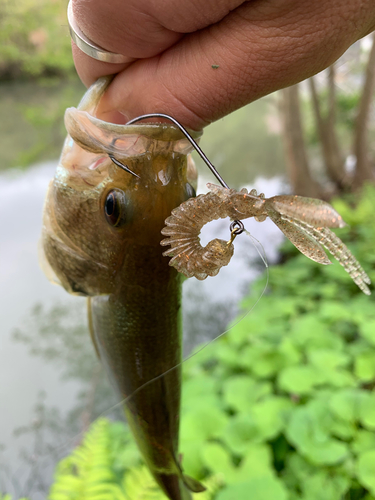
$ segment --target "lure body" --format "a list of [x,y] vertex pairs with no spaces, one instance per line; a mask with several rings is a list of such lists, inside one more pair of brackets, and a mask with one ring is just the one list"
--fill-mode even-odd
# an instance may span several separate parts
[[369,296],[370,291],[367,285],[371,283],[370,279],[346,246],[329,228],[338,228],[346,226],[341,216],[327,203],[321,200],[297,196],[283,195],[266,198],[262,192],[259,196],[254,188],[249,194],[245,188],[240,191],[225,188],[211,184],[206,184],[211,192],[186,201],[172,212],[171,216],[166,219],[166,225],[162,230],[162,234],[168,237],[161,242],[161,246],[171,246],[162,254],[171,258],[170,265],[188,277],[195,277],[200,280],[217,275],[221,267],[228,265],[234,251],[233,242],[216,239],[211,241],[203,248],[200,243],[199,234],[205,224],[215,219],[229,217],[233,220],[241,220],[252,217],[260,223],[268,217],[273,221],[290,241],[305,255],[316,262],[326,265],[331,263],[324,251],[324,247],[337,259],[360,289]]
[[[122,399],[133,395],[125,405],[127,419],[143,456],[157,482],[170,500],[187,500],[191,498],[190,490],[201,491],[205,488],[194,480],[183,475],[178,457],[178,447],[181,375],[179,366],[153,382],[148,382],[181,363],[181,275],[169,265],[160,248],[161,232],[166,217],[192,193],[187,174],[187,157],[190,147],[178,130],[171,126],[151,124],[132,126],[121,126],[103,122],[94,116],[99,101],[109,83],[109,78],[99,80],[88,91],[78,107],[66,110],[65,123],[69,134],[65,143],[55,178],[51,182],[44,207],[42,242],[44,253],[44,266],[48,276],[71,293],[87,296],[89,301],[89,321],[92,338],[99,356]],[[112,163],[107,154],[112,154],[140,177],[135,177]]]

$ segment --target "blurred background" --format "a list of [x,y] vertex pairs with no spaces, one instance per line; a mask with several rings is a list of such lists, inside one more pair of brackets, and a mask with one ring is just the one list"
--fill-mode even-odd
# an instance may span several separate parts
[[[324,269],[300,255],[284,241],[282,234],[269,220],[262,223],[246,222],[246,229],[259,240],[264,249],[244,235],[236,239],[234,260],[216,276],[201,283],[192,278],[184,283],[184,357],[232,327],[229,332],[184,363],[184,391],[181,440],[185,471],[209,485],[208,492],[195,496],[203,500],[249,499],[287,499],[375,499],[375,491],[375,310],[373,298],[362,295],[337,263]],[[85,90],[76,75],[72,61],[65,0],[0,0],[0,302],[1,306],[0,357],[0,499],[127,499],[163,499],[142,463],[129,434],[117,400],[97,360],[87,331],[85,302],[50,284],[38,266],[38,249],[43,201],[49,180],[53,177],[65,134],[63,119],[65,107],[77,105]],[[271,196],[288,192],[332,201],[350,227],[338,232],[371,277],[375,278],[374,166],[375,154],[375,48],[372,35],[353,45],[336,64],[314,78],[248,105],[206,129],[200,144],[231,188],[250,187]],[[202,233],[203,245],[214,237],[229,238],[228,220],[209,224]],[[205,183],[214,181],[196,156],[200,173],[198,193],[206,192]],[[89,472],[98,455],[105,478]],[[260,254],[264,251],[270,267],[268,274]]]

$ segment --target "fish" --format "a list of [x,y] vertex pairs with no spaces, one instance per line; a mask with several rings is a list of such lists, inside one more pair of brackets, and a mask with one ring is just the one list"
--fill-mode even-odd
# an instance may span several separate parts
[[49,186],[44,206],[41,245],[42,268],[51,281],[64,287],[69,293],[87,297],[89,330],[97,353],[121,399],[125,399],[125,412],[128,423],[143,457],[160,488],[170,500],[190,500],[192,492],[204,491],[205,487],[198,481],[184,474],[178,451],[181,387],[181,289],[183,276],[168,264],[168,260],[162,255],[161,230],[172,210],[195,194],[193,183],[196,173],[186,158],[192,147],[176,127],[162,123],[122,125],[105,122],[97,116],[101,99],[111,81],[108,76],[96,81],[86,93],[77,108],[68,108],[65,113],[65,125],[68,133],[55,175]]
[[167,237],[161,241],[161,246],[170,246],[162,255],[170,258],[169,264],[187,277],[194,277],[201,281],[210,276],[216,276],[222,267],[228,265],[234,253],[233,241],[238,233],[238,228],[233,229],[231,239],[227,241],[215,238],[204,247],[201,245],[199,235],[203,226],[213,220],[228,217],[237,222],[252,217],[259,222],[263,222],[269,217],[300,252],[312,260],[324,265],[332,264],[325,253],[324,248],[341,264],[362,292],[368,295],[372,294],[369,288],[371,280],[352,253],[330,228],[341,228],[346,225],[342,218],[330,204],[322,200],[294,195],[279,195],[269,198],[253,189],[249,192],[245,187],[239,191],[207,183],[209,192],[183,202],[179,207],[175,208],[165,222],[166,226],[162,230],[162,234]]

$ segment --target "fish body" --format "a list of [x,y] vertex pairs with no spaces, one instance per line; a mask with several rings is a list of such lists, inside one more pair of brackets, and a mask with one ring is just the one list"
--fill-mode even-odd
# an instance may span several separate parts
[[[90,330],[97,352],[121,398],[132,396],[125,404],[125,412],[132,431],[143,456],[157,482],[170,500],[186,500],[192,498],[189,490],[201,491],[205,488],[194,480],[183,475],[178,456],[178,447],[181,375],[179,364],[181,360],[181,276],[162,255],[161,230],[172,210],[190,197],[192,190],[187,174],[187,157],[190,147],[178,130],[171,126],[156,124],[123,126],[106,123],[95,117],[97,106],[111,79],[99,79],[87,92],[77,109],[71,107],[66,111],[65,122],[69,134],[65,142],[57,172],[49,187],[44,208],[42,242],[46,274],[72,294],[88,296]],[[113,164],[107,154],[112,154],[140,177],[134,176]]]

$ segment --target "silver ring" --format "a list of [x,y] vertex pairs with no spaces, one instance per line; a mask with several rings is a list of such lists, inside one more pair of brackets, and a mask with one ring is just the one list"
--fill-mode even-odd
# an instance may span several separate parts
[[115,63],[117,64],[129,62],[129,58],[121,54],[114,53],[106,50],[89,40],[79,27],[74,17],[72,6],[72,0],[70,0],[68,6],[67,15],[70,33],[72,39],[79,49],[87,55],[97,60],[109,63]]

